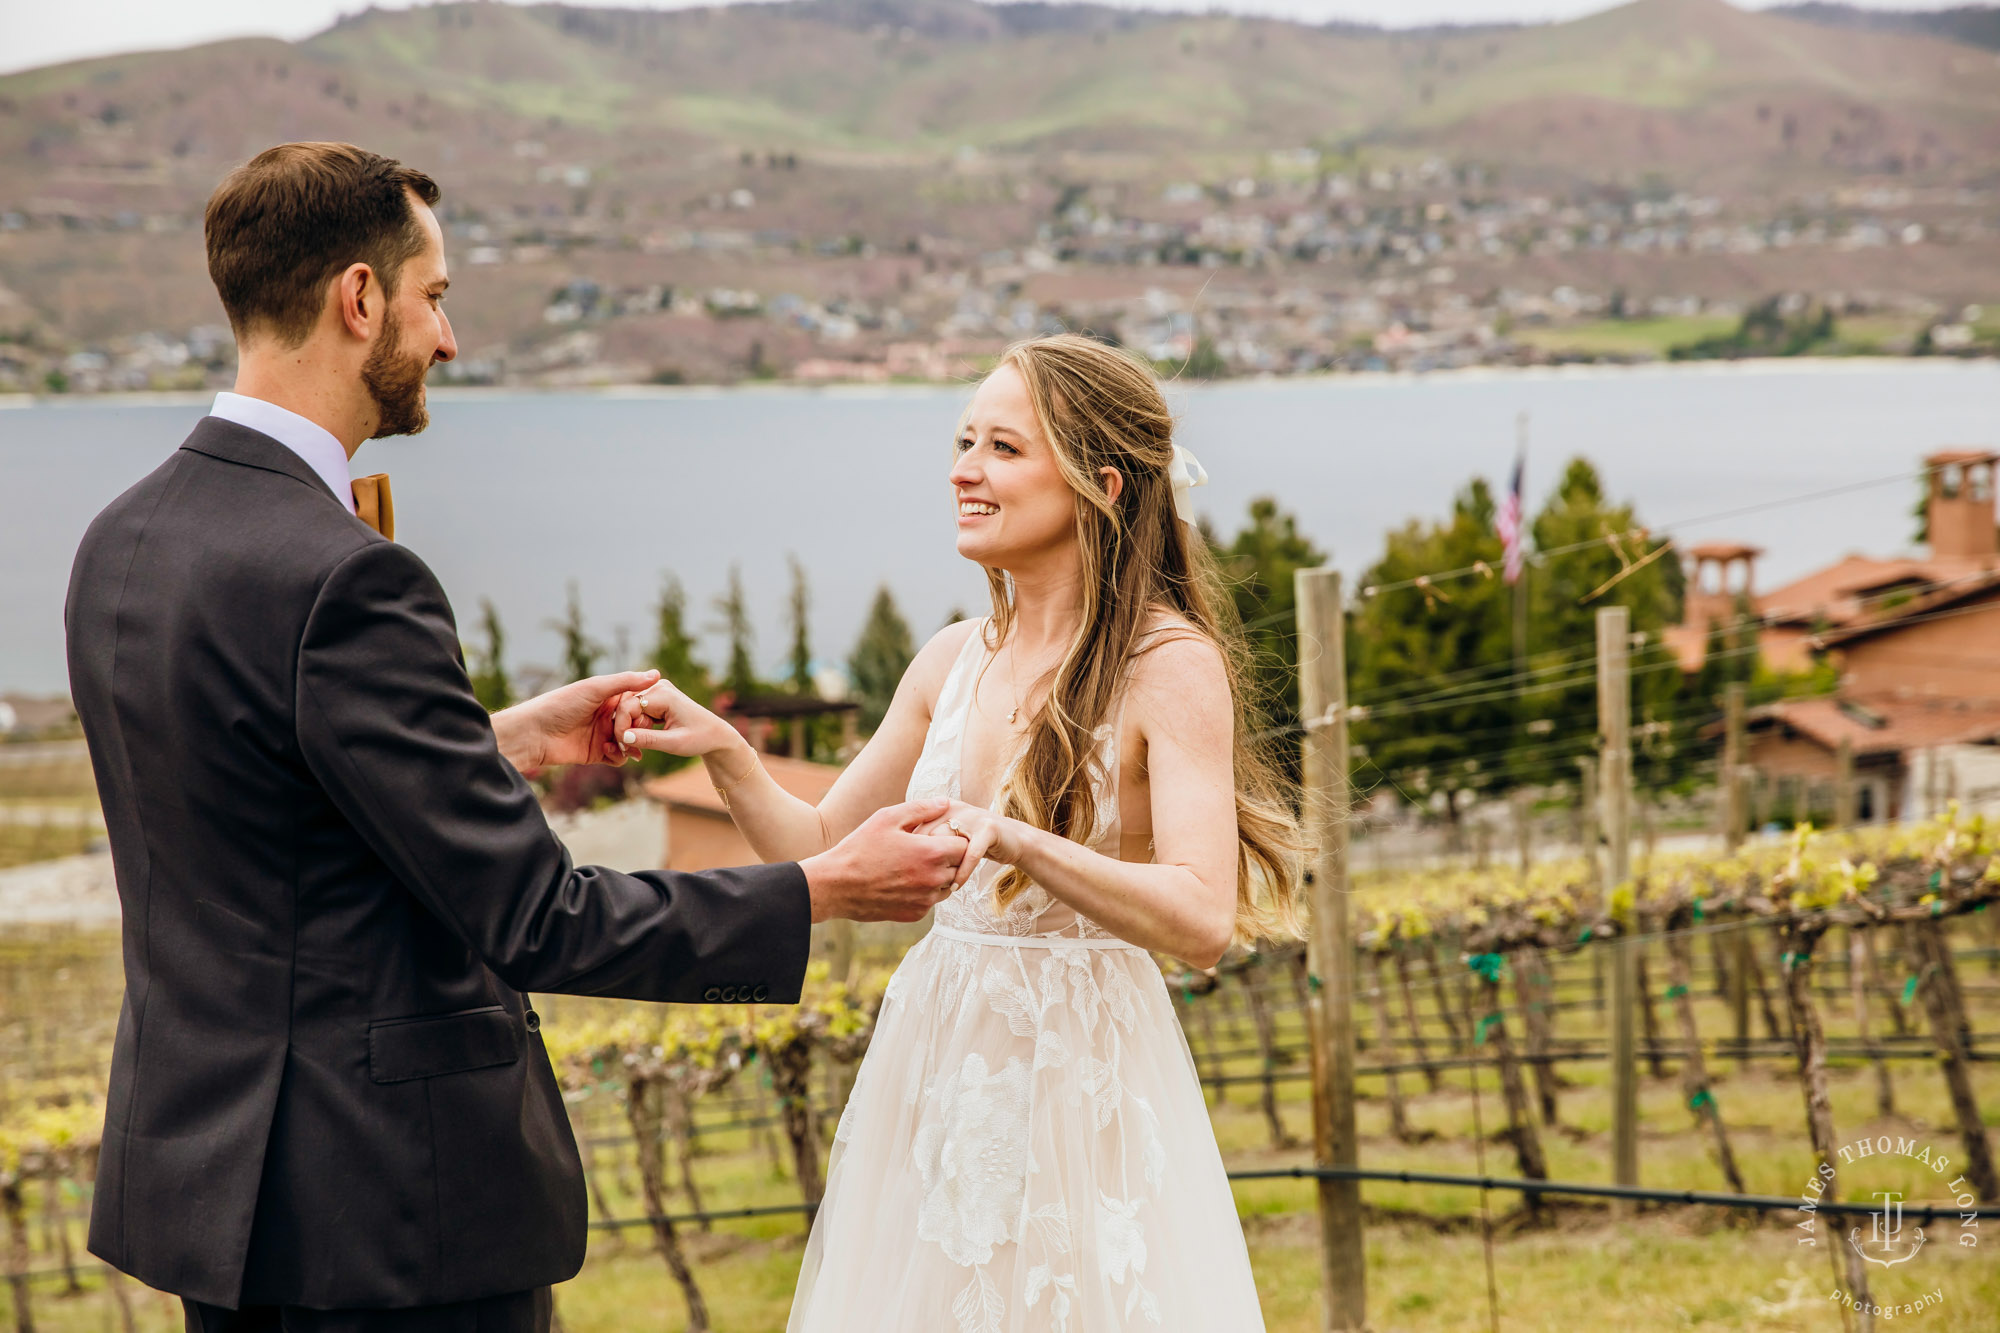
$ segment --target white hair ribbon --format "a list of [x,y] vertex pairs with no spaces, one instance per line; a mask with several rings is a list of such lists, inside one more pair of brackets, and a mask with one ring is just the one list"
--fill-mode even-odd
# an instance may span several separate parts
[[1193,488],[1208,485],[1209,476],[1197,458],[1185,448],[1177,444],[1173,448],[1173,457],[1168,469],[1177,517],[1193,526],[1197,521],[1191,492]]

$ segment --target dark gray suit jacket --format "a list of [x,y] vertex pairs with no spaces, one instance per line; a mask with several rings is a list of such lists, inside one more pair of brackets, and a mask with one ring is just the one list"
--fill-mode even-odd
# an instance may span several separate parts
[[359,523],[298,456],[260,432],[208,417],[167,462],[93,521],[75,559],[66,612],[70,681],[97,775],[122,900],[125,982],[90,1231],[90,1250],[154,1287],[221,1306],[397,1307],[467,1300],[566,1280],[583,1262],[586,1202],[577,1150],[525,991],[671,1000],[797,1000],[806,962],[811,904],[796,864],[712,872],[627,874],[572,864],[521,776],[499,755],[488,718],[471,693],[448,600],[422,560]]

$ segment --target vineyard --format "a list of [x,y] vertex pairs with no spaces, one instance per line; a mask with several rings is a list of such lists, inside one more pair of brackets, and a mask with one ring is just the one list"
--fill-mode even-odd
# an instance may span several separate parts
[[[1852,1202],[1889,1189],[1948,1210],[1925,1224],[1933,1243],[1915,1263],[1861,1273],[1852,1246],[1798,1244],[1800,1214],[1373,1180],[1364,1183],[1373,1328],[1451,1329],[1485,1321],[1482,1265],[1490,1259],[1494,1308],[1502,1328],[1556,1328],[1613,1316],[1635,1327],[1838,1328],[1826,1291],[1862,1283],[1882,1305],[1944,1290],[1928,1328],[1985,1329],[2000,1293],[2000,1267],[1980,1251],[1973,1202],[2000,1199],[1984,1116],[2000,1107],[1995,996],[2000,996],[2000,829],[1953,814],[1916,827],[1774,838],[1730,856],[1660,855],[1605,895],[1587,861],[1537,865],[1531,873],[1448,871],[1365,878],[1353,891],[1361,1165],[1369,1171],[1603,1185],[1612,1115],[1606,1048],[1608,947],[1622,940],[1637,949],[1642,1181],[1655,1190]],[[548,997],[536,1000],[588,1165],[594,1240],[585,1274],[557,1293],[566,1328],[780,1328],[800,1238],[822,1186],[825,1153],[903,932],[864,952],[845,980],[816,963],[807,1003],[789,1008],[674,1008]],[[176,1327],[178,1309],[88,1258],[81,1247],[119,978],[114,938],[86,931],[14,931],[0,947],[0,1181],[10,1318],[19,1330]],[[1283,1174],[1309,1164],[1305,1009],[1318,981],[1297,946],[1233,955],[1215,975],[1167,974],[1236,1184],[1271,1327],[1305,1330],[1319,1319],[1311,1185]]]

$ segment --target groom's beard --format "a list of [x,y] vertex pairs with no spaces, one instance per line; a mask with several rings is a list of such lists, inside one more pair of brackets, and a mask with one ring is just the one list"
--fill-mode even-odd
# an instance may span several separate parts
[[379,421],[372,438],[414,434],[423,431],[429,423],[425,397],[425,383],[430,361],[414,361],[403,351],[400,323],[392,313],[386,316],[382,335],[361,370],[363,382],[378,409]]

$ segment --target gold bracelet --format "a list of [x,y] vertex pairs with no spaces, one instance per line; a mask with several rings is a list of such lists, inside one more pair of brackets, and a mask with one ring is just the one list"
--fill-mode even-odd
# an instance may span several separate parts
[[726,812],[733,812],[730,802],[729,793],[748,779],[757,770],[759,763],[753,751],[753,760],[751,769],[725,786],[711,782],[712,789],[716,792]]

